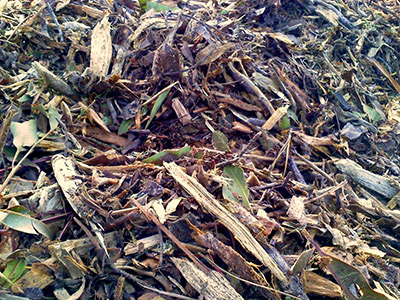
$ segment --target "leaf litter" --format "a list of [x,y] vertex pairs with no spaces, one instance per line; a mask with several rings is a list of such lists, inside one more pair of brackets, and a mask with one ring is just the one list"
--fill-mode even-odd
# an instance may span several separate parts
[[0,168],[1,184],[0,273],[0,299],[331,299],[399,299],[400,244],[398,240],[400,176],[399,148],[400,96],[399,51],[400,4],[397,0],[378,1],[321,0],[215,1],[19,1],[1,0],[0,5]]

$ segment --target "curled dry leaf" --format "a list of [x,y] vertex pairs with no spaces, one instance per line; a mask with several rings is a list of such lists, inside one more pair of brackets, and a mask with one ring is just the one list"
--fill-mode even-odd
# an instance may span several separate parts
[[215,43],[211,43],[197,54],[195,60],[197,64],[201,65],[205,65],[209,64],[213,62],[219,58],[225,53],[234,47],[234,43],[228,43],[220,45],[221,44]]

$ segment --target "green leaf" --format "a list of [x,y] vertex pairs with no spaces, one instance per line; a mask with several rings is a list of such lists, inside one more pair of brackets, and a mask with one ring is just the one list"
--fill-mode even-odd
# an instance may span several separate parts
[[291,126],[289,117],[286,115],[282,117],[280,121],[280,129],[282,130],[289,129]]
[[288,117],[293,120],[296,124],[299,124],[299,120],[298,117],[294,111],[290,109],[288,109],[286,113],[287,117]]
[[58,125],[58,119],[61,119],[61,114],[59,114],[58,110],[51,106],[46,110],[46,108],[42,105],[37,105],[36,108],[38,110],[45,116],[49,119],[49,124],[51,129],[52,128]]
[[217,150],[226,152],[230,150],[229,148],[228,141],[227,137],[220,131],[214,131],[212,134],[212,140],[214,148]]
[[314,251],[312,248],[301,253],[300,255],[297,259],[291,270],[294,275],[297,275],[303,272],[311,258]]
[[30,210],[25,207],[21,205],[17,206],[14,206],[8,209],[8,211],[10,211],[18,213],[29,216],[33,217],[34,215],[34,213],[30,211]]
[[147,1],[146,6],[147,6],[146,10],[154,9],[158,12],[168,11],[172,10],[176,10],[179,8],[177,7],[172,7],[162,4],[149,1]]
[[375,123],[379,121],[382,120],[382,117],[377,110],[373,109],[373,108],[366,104],[363,104],[363,109],[367,114],[371,122]]
[[238,202],[243,201],[243,204],[248,208],[250,208],[249,199],[249,191],[244,176],[243,170],[239,167],[234,166],[230,165],[224,167],[224,175],[231,180],[227,183],[223,185],[222,192],[224,198]]
[[161,163],[163,162],[170,162],[174,160],[176,160],[190,153],[191,149],[191,147],[187,146],[180,149],[170,150],[165,150],[156,154],[156,155],[150,157],[142,161],[145,163],[163,164]]
[[150,117],[145,127],[146,130],[147,128],[153,119],[155,115],[161,106],[163,102],[167,96],[170,90],[169,88],[168,90],[160,95],[157,99],[150,113]]
[[102,120],[104,123],[105,124],[108,126],[108,125],[112,125],[112,119],[108,116],[104,116],[102,119]]
[[10,286],[15,284],[7,278],[1,271],[0,273],[0,277],[1,281],[7,282],[9,285]]
[[127,120],[123,120],[118,130],[118,135],[120,135],[126,133],[129,129],[135,122],[135,119],[129,119]]
[[53,238],[53,233],[49,227],[44,223],[29,216],[28,214],[28,210],[19,206],[7,210],[5,209],[0,209],[0,223],[13,229],[22,232],[30,234],[37,234],[39,233],[51,239]]
[[202,159],[204,156],[205,155],[204,152],[200,151],[196,153],[194,157],[197,159]]
[[32,97],[26,94],[24,95],[18,99],[19,104],[20,103],[23,103],[28,102],[32,100]]
[[[339,284],[343,289],[348,299],[367,300],[389,300],[386,296],[375,291],[370,287],[367,281],[359,270],[352,266],[332,256],[329,256],[330,261],[330,266],[334,273],[332,274]],[[355,290],[353,289],[360,291],[361,297],[357,297],[349,292],[349,290]]]
[[139,0],[139,4],[142,12],[145,12],[147,8],[147,1],[145,0]]
[[[13,147],[5,146],[3,150],[3,152],[6,158],[10,161],[12,161],[16,154],[16,149]],[[37,164],[33,163],[33,161],[29,159],[25,159],[22,165],[25,166],[30,166],[39,170],[41,170],[40,169]],[[24,155],[21,153],[19,153],[15,159],[17,160],[15,161],[20,161],[23,157]]]
[[19,149],[23,147],[29,147],[33,145],[38,139],[37,130],[37,121],[34,119],[22,123],[14,122],[11,123],[10,128],[14,138],[13,140],[13,144]]
[[50,106],[48,110],[48,114],[47,115],[49,120],[50,128],[53,128],[57,126],[58,124],[58,120],[61,119],[61,116],[57,109],[53,108],[55,107]]
[[0,280],[0,284],[3,288],[7,288],[9,287],[21,277],[25,270],[27,265],[24,259],[13,259],[15,260],[8,261],[5,269],[3,272],[4,277],[6,277]]

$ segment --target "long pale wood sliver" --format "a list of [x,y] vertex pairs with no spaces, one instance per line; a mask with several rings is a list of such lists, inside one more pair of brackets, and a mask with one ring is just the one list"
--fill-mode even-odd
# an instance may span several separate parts
[[187,174],[178,166],[174,162],[168,163],[165,162],[164,165],[172,177],[208,212],[215,216],[225,227],[231,231],[235,238],[245,249],[251,253],[281,281],[288,284],[288,280],[284,274],[279,268],[276,263],[253,236],[249,230],[232,214],[218,201],[195,179]]

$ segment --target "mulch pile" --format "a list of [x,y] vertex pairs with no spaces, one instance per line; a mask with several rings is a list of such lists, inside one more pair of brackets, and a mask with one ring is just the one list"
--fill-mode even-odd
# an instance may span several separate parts
[[400,1],[299,0],[237,1],[142,1],[122,0],[70,1],[20,1],[0,0],[0,166],[2,207],[0,211],[0,299],[320,299],[399,299],[400,159]]

